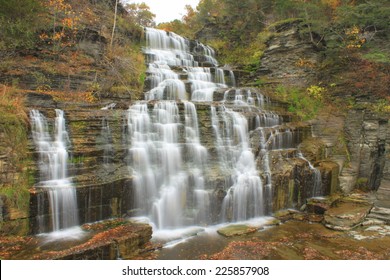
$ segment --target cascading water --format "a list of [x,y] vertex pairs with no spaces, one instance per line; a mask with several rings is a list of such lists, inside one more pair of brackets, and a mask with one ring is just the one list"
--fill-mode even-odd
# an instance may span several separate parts
[[[227,194],[218,220],[243,220],[264,215],[262,191],[263,187],[249,143],[248,121],[245,116],[224,106],[220,106],[217,113],[216,107],[210,106],[215,136],[214,146],[218,149],[218,159],[209,159],[207,149],[202,143],[196,105],[189,101],[184,101],[180,107],[176,100],[188,100],[190,95],[193,102],[211,102],[215,91],[220,88],[227,88],[225,81],[225,71],[232,86],[236,83],[232,72],[215,67],[219,63],[215,60],[213,50],[197,42],[190,53],[190,42],[173,33],[147,28],[146,32],[147,44],[144,51],[147,58],[149,91],[145,93],[145,100],[168,100],[151,104],[147,102],[140,102],[130,107],[127,118],[127,125],[131,171],[133,175],[137,193],[134,204],[139,215],[148,215],[159,229],[172,228],[196,224],[206,224],[219,221],[211,218],[211,210],[213,186],[209,185],[212,181],[208,164],[210,160],[214,166],[220,166],[220,170],[216,172],[218,178],[225,178]],[[255,105],[255,99],[250,92],[247,92],[250,105]],[[182,69],[182,74],[177,74],[179,65]],[[208,64],[201,68],[200,64]],[[170,67],[176,67],[174,72]],[[178,114],[182,110],[185,114]]]
[[312,172],[313,180],[313,185],[312,190],[310,195],[313,197],[318,197],[323,195],[322,190],[322,178],[321,173],[318,169],[313,166],[309,160],[305,158],[301,152],[298,152],[298,157],[302,159],[308,163],[310,169],[313,173]]
[[[137,195],[135,200],[135,204],[141,215],[150,215],[158,228],[173,228],[192,224],[196,222],[205,222],[207,210],[209,204],[208,195],[204,189],[203,168],[207,158],[207,151],[199,142],[198,122],[195,107],[191,102],[185,102],[185,123],[181,122],[179,115],[179,108],[174,101],[157,102],[149,111],[147,103],[139,103],[134,105],[129,109],[127,121],[129,135],[132,144],[129,150]],[[194,204],[199,205],[195,208],[200,213],[186,216],[185,212],[192,203],[187,196],[189,192],[189,186],[193,187],[195,195]],[[183,147],[181,139],[183,133],[186,142]],[[183,160],[183,154],[188,158]]]
[[[147,45],[144,49],[148,65],[145,100],[134,104],[129,108],[126,120],[126,142],[129,146],[129,170],[132,174],[136,193],[134,203],[136,216],[148,216],[158,229],[170,229],[193,225],[207,225],[211,223],[234,221],[243,221],[269,214],[272,208],[272,184],[269,151],[278,149],[291,148],[294,144],[292,131],[288,129],[278,130],[284,119],[277,114],[266,109],[270,104],[270,100],[261,94],[247,89],[227,88],[236,84],[232,70],[219,68],[212,49],[199,43],[191,42],[171,32],[146,28]],[[250,130],[258,129],[261,136],[259,153],[255,156],[250,143]],[[219,200],[216,195],[216,186],[225,197]],[[216,91],[220,101],[214,102]],[[198,106],[202,108],[202,118],[200,118]],[[211,121],[211,127],[201,121]],[[208,116],[204,119],[205,110]],[[210,140],[210,134],[215,137]],[[262,170],[257,169],[261,164]],[[260,158],[260,164],[256,158]]]
[[[260,216],[264,214],[263,203],[263,186],[256,167],[254,156],[250,149],[249,140],[248,125],[247,120],[244,116],[225,107],[220,108],[221,119],[218,118],[216,110],[213,106],[211,112],[212,122],[215,134],[216,143],[214,144],[218,147],[220,167],[225,168],[224,172],[228,171],[231,175],[231,186],[228,190],[222,204],[222,221],[241,221]],[[222,126],[219,125],[222,121]]]
[[52,221],[52,230],[55,232],[61,230],[70,228],[78,225],[77,203],[76,192],[71,180],[67,176],[67,165],[68,157],[67,146],[69,142],[68,136],[65,125],[64,112],[57,109],[54,130],[54,141],[49,133],[49,127],[46,118],[37,110],[32,110],[30,113],[33,140],[38,150],[40,159],[39,162],[41,181],[38,186],[48,192]]

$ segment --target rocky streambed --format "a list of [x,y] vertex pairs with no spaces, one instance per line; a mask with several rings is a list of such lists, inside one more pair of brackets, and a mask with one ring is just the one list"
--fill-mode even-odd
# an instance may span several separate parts
[[[158,259],[200,259],[223,260],[227,259],[234,260],[244,259],[253,260],[259,259],[270,260],[353,260],[378,260],[390,258],[390,226],[386,221],[384,210],[374,206],[373,194],[363,193],[354,193],[347,196],[335,196],[317,199],[308,202],[304,211],[290,210],[283,210],[276,213],[272,219],[259,226],[240,224],[242,225],[227,226],[214,232],[201,234],[180,244],[173,248],[164,248],[153,256]],[[382,218],[377,219],[379,211]]]

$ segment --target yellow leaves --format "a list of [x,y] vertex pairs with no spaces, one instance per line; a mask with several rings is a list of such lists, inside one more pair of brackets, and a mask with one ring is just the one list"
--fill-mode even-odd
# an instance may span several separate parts
[[52,38],[54,41],[58,41],[62,39],[65,35],[66,34],[62,31],[60,32],[55,32]]
[[360,29],[356,26],[353,26],[353,27],[346,30],[345,33],[347,35],[353,35],[358,34],[360,33]]
[[307,94],[312,97],[318,100],[321,100],[323,98],[323,94],[326,92],[326,88],[320,86],[312,85],[306,89]]
[[346,30],[345,29],[345,34],[347,38],[345,44],[346,48],[349,49],[356,49],[361,48],[366,42],[366,40],[363,36],[362,38],[362,33],[360,29],[356,26],[353,26],[353,27]]
[[39,35],[40,40],[44,41],[48,39],[49,39],[49,38],[48,34],[44,33],[43,33]]

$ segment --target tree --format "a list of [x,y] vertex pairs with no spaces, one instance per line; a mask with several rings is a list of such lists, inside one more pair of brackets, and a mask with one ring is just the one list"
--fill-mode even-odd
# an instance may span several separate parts
[[118,0],[116,0],[115,4],[114,15],[114,19],[111,38],[110,44],[110,48],[112,48],[113,44],[114,34],[115,34],[116,22],[118,7]]
[[137,23],[142,26],[148,27],[152,27],[155,26],[154,17],[155,19],[155,14],[152,13],[149,6],[143,2],[143,3],[139,4],[135,3],[126,5],[125,8],[129,14],[130,19],[131,18]]
[[353,6],[349,5],[344,5],[340,6],[337,10],[337,22],[340,27],[357,27],[364,31],[371,31],[382,34],[382,36],[386,36],[390,30],[390,2],[386,0],[378,0],[374,1],[364,1]]

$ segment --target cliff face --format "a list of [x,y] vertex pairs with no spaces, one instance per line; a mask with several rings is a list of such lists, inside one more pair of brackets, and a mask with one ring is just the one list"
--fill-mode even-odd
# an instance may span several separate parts
[[317,74],[316,70],[322,58],[320,51],[323,45],[315,46],[310,40],[309,35],[301,32],[302,20],[296,20],[291,22],[279,24],[268,29],[272,34],[271,38],[266,43],[267,47],[260,61],[260,67],[256,74],[273,82],[291,86],[308,86],[314,82]]
[[[298,20],[280,24],[270,28],[274,35],[267,41],[267,48],[262,57],[257,75],[273,83],[289,86],[299,86],[304,88],[322,81],[318,79],[330,82],[332,78],[340,83],[335,88],[330,90],[327,98],[331,103],[341,96],[355,100],[358,109],[353,108],[344,112],[322,115],[314,121],[314,128],[317,134],[325,143],[327,153],[326,156],[334,159],[340,166],[340,187],[342,191],[347,193],[358,187],[376,191],[381,185],[386,185],[388,175],[387,164],[389,156],[388,115],[374,112],[370,106],[380,99],[381,91],[376,92],[372,85],[372,79],[368,72],[359,83],[366,86],[365,90],[356,86],[354,82],[342,80],[343,73],[339,73],[340,79],[331,74],[332,70],[319,68],[320,64],[325,57],[320,52],[326,42],[322,42],[319,46],[315,46],[309,39],[308,35],[300,32],[301,21]],[[349,77],[352,71],[348,65],[340,67],[345,70],[345,75]],[[378,77],[382,77],[388,67],[384,65],[378,68],[384,70],[378,73]],[[369,69],[362,68],[361,72],[372,71],[375,67],[370,64]],[[356,64],[358,68],[358,63],[352,59],[351,66]],[[361,68],[364,62],[359,62]],[[377,83],[389,82],[385,80]],[[344,152],[349,151],[347,156]]]

